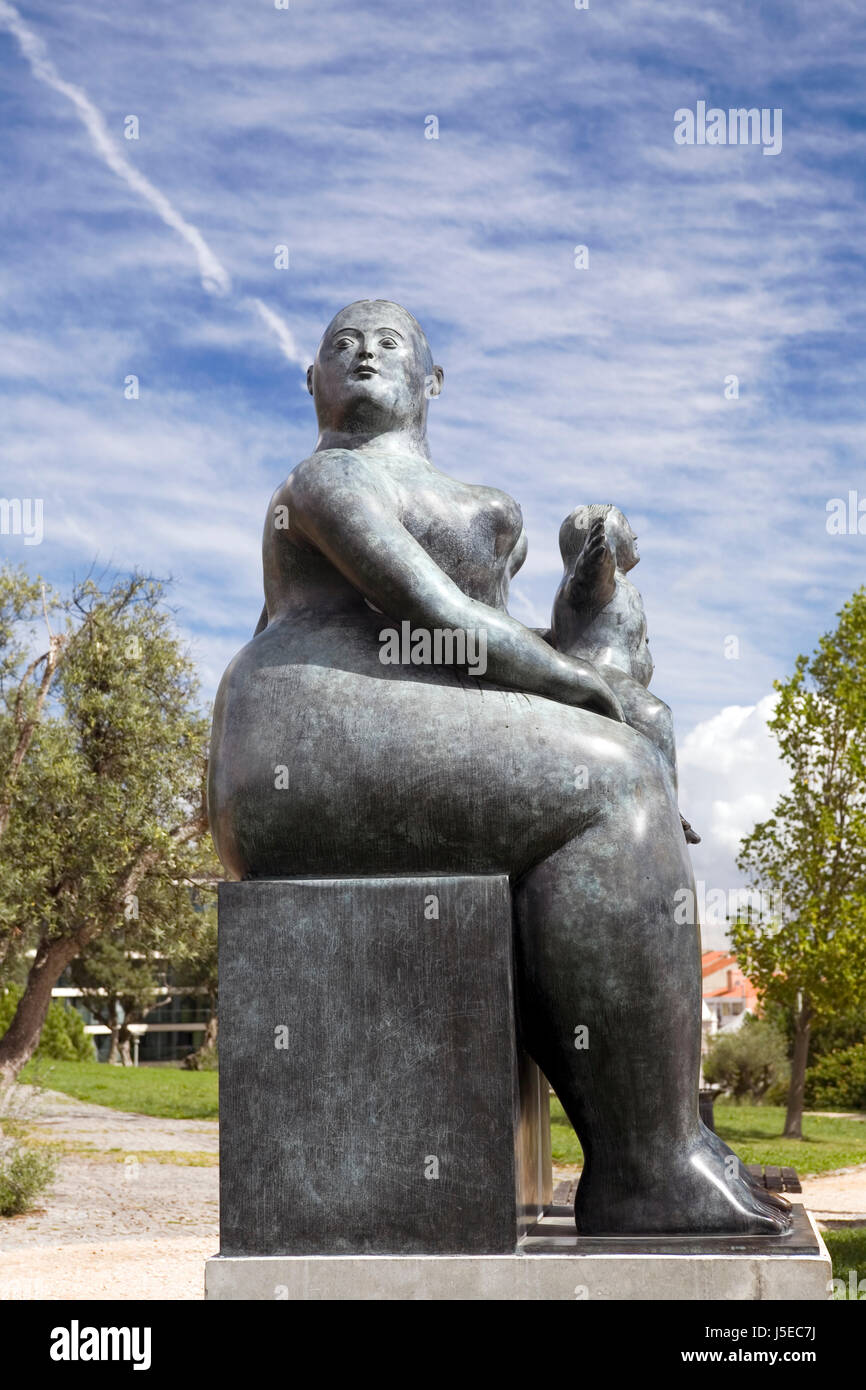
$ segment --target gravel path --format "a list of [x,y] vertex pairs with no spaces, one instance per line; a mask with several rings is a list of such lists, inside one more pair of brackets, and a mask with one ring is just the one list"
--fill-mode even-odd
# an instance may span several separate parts
[[84,1102],[53,1092],[42,1092],[22,1116],[35,1139],[67,1146],[60,1160],[57,1181],[40,1210],[0,1221],[0,1299],[200,1299],[203,1295],[204,1260],[218,1250],[218,1127],[216,1121],[164,1119],[122,1112]]

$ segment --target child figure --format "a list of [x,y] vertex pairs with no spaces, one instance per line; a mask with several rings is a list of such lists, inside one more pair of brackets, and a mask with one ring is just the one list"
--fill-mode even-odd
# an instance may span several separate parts
[[[594,504],[576,508],[560,527],[559,541],[565,572],[554,600],[550,640],[555,649],[590,662],[618,696],[628,723],[652,741],[664,756],[676,789],[677,773],[673,722],[670,707],[647,690],[654,668],[648,645],[645,612],[640,593],[626,576],[638,562],[637,538],[622,511],[610,504]],[[695,845],[701,838],[681,816],[686,841]]]

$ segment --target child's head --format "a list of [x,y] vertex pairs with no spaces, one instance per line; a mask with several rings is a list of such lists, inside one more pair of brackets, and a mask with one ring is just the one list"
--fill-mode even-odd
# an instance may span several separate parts
[[627,572],[637,564],[640,558],[636,545],[637,538],[624,514],[612,504],[589,504],[576,508],[562,524],[559,536],[560,551],[564,562],[568,564],[576,558],[582,550],[593,524],[600,518],[604,521],[605,534],[613,550],[617,567],[621,572]]

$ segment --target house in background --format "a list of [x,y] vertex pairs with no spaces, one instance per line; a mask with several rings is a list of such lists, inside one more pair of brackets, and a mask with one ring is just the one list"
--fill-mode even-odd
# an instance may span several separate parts
[[721,1031],[731,1032],[739,1028],[747,1015],[755,1015],[758,1011],[757,993],[753,985],[737,964],[736,956],[728,952],[715,950],[702,952],[702,989],[704,1028],[705,1036],[712,1036]]

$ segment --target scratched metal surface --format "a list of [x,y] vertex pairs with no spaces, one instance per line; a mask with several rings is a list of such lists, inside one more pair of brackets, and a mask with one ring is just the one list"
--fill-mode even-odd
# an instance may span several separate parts
[[[518,1065],[512,982],[511,903],[507,878],[490,876],[316,881],[257,881],[220,886],[220,982],[221,1254],[513,1252],[520,1230],[517,1188],[522,1186],[522,1212],[542,1164],[530,1138],[519,1136]],[[537,1108],[528,1118],[540,1143]]]

